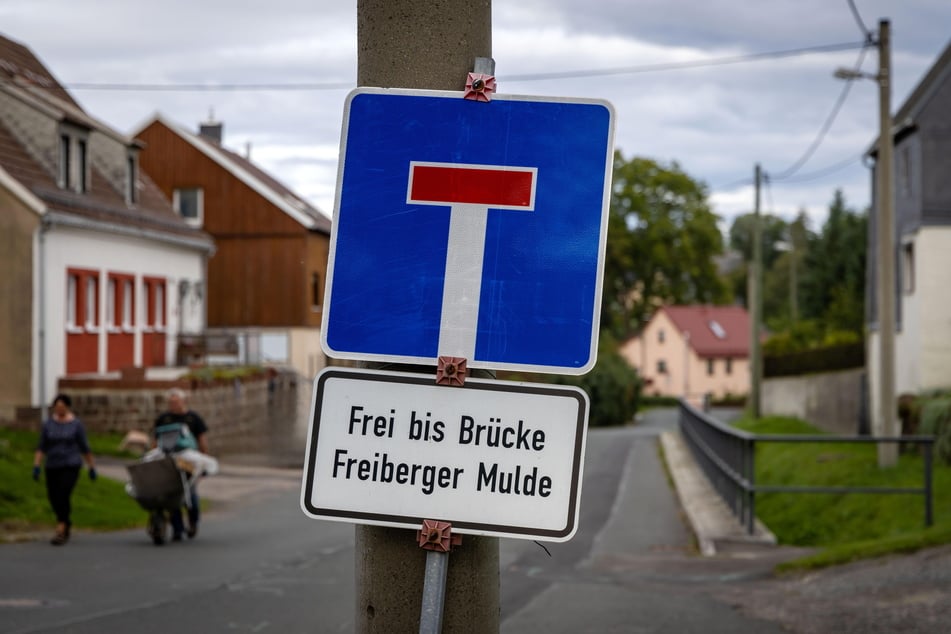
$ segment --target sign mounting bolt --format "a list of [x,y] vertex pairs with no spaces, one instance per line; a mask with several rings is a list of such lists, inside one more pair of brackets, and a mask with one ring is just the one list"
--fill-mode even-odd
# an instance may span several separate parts
[[496,90],[496,80],[494,76],[488,74],[468,72],[465,91],[463,96],[465,99],[483,102],[487,102],[491,101],[491,96]]
[[468,373],[467,364],[467,359],[462,357],[444,356],[439,356],[436,375],[436,383],[441,385],[460,386],[464,385],[466,377]]

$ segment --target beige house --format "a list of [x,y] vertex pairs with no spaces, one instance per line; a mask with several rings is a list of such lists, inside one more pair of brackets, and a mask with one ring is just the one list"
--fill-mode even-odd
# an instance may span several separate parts
[[656,312],[639,335],[630,339],[621,346],[621,355],[637,370],[644,381],[644,395],[684,397],[694,402],[700,402],[707,393],[719,399],[728,395],[745,395],[749,392],[750,378],[748,358],[750,329],[747,311],[740,306],[664,306]]

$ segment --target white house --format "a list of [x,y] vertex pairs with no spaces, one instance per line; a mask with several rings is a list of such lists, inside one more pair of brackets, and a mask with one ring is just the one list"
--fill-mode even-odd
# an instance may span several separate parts
[[206,263],[214,245],[208,234],[185,223],[151,180],[139,170],[140,143],[87,114],[26,46],[0,36],[0,261],[6,274],[0,277],[0,389],[0,419],[15,417],[18,409],[47,405],[56,391],[58,378],[68,375],[113,373],[128,367],[153,367],[174,364],[178,335],[203,332],[205,324]]
[[[895,303],[896,310],[895,355],[895,387],[897,395],[951,387],[951,296],[948,292],[947,272],[951,266],[951,103],[951,48],[949,44],[893,117],[894,151],[894,205],[895,213],[894,248],[896,268]],[[867,361],[873,430],[881,430],[883,418],[878,410],[880,375],[877,269],[878,202],[875,198],[876,164],[872,176],[873,207],[869,217],[867,284],[869,337]],[[869,155],[877,156],[877,140]]]
[[708,394],[714,397],[745,396],[750,389],[749,350],[750,326],[747,311],[739,306],[686,305],[662,307],[655,312],[640,333],[622,344],[619,352],[638,372],[645,384],[643,390],[645,394],[656,396],[677,396],[698,403]]

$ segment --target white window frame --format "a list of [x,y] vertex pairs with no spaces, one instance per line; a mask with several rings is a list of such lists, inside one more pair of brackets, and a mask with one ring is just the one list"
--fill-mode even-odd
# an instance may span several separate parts
[[166,324],[165,321],[165,282],[158,282],[153,284],[154,288],[153,308],[154,306],[153,327],[156,332],[164,332]]
[[[199,227],[203,226],[204,210],[204,190],[200,187],[183,187],[174,189],[173,194],[173,206],[176,211],[189,225]],[[183,192],[196,192],[196,216],[193,218],[183,216],[181,208],[182,196]]]
[[115,310],[117,290],[117,282],[116,278],[110,276],[107,284],[105,325],[108,332],[115,333],[120,331],[115,322]]
[[134,284],[132,279],[125,278],[121,279],[123,292],[122,293],[122,314],[121,325],[123,332],[134,332],[134,326],[133,310],[134,304]]
[[66,319],[66,330],[70,333],[79,333],[83,332],[82,327],[77,324],[77,298],[78,300],[77,289],[80,276],[74,273],[67,274],[67,296]]
[[89,276],[84,276],[86,281],[85,288],[85,296],[86,300],[85,305],[84,328],[86,332],[98,332],[98,326],[96,323],[96,315],[98,308],[98,277],[91,275]]
[[901,255],[901,288],[904,295],[913,295],[915,292],[915,249],[913,240],[908,240],[902,242]]

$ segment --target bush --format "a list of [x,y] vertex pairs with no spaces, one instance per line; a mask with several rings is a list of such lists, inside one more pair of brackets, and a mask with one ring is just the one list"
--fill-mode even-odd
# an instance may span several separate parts
[[951,464],[951,398],[943,397],[926,401],[921,405],[920,428],[921,433],[935,436],[935,456],[946,464]]
[[181,377],[184,380],[190,381],[193,383],[204,383],[227,380],[241,379],[264,375],[268,371],[264,368],[259,366],[205,366],[193,368],[186,374]]
[[744,407],[746,404],[747,396],[743,394],[739,394],[735,395],[728,392],[721,397],[714,397],[711,401],[711,406],[722,407]]
[[865,363],[865,345],[861,342],[857,342],[812,349],[779,355],[764,355],[763,373],[765,377],[790,376],[863,367]]
[[642,383],[637,373],[618,352],[616,344],[612,338],[603,333],[596,366],[588,373],[580,376],[565,376],[557,375],[552,378],[553,383],[577,386],[588,394],[590,402],[589,425],[594,427],[624,425],[632,420],[637,410]]
[[650,395],[642,395],[639,399],[639,403],[638,407],[642,410],[647,408],[658,407],[674,407],[678,406],[680,401],[679,397],[672,396]]

